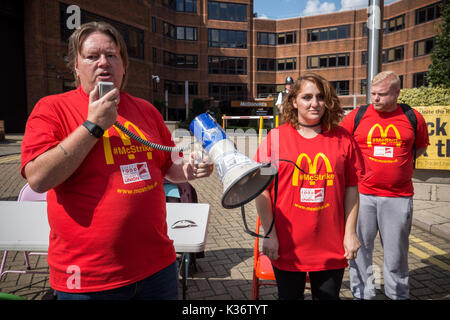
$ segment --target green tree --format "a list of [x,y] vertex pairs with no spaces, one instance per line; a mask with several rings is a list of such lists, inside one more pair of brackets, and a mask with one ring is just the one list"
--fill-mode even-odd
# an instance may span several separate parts
[[434,46],[431,57],[432,64],[429,66],[429,70],[427,74],[427,81],[432,87],[441,86],[448,88],[450,88],[450,6],[448,3],[444,5],[448,0],[441,5],[441,14],[442,22],[439,27],[440,34],[436,36]]

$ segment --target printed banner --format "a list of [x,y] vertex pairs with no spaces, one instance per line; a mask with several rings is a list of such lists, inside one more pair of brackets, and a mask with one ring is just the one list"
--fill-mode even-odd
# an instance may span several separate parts
[[430,143],[425,154],[416,160],[416,168],[421,169],[429,169],[450,170],[450,139],[449,135],[450,125],[450,106],[430,106],[426,107],[414,107],[417,111],[421,113],[424,118],[427,125],[430,141]]

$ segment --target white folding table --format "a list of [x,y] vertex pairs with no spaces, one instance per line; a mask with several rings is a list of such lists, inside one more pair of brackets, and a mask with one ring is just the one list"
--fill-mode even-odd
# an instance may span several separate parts
[[[0,250],[5,251],[39,251],[46,252],[48,249],[50,228],[49,227],[47,217],[47,203],[44,201],[40,202],[0,201]],[[183,280],[183,300],[185,297],[185,293],[187,286],[188,271],[191,254],[205,251],[208,224],[209,220],[209,204],[189,203],[166,203],[167,215],[168,235],[174,242],[175,251],[182,254],[182,260],[179,268],[184,267]],[[0,268],[0,280],[5,273],[12,272],[19,273],[36,272],[34,271],[4,270],[6,259],[6,254],[4,254]],[[191,221],[195,224],[190,223],[185,221]]]

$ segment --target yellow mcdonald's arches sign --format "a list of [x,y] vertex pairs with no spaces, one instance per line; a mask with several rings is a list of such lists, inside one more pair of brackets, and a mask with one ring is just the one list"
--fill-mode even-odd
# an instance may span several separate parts
[[[310,185],[315,185],[317,181],[323,180],[327,180],[327,186],[332,186],[335,175],[333,174],[333,170],[331,166],[330,162],[326,155],[322,153],[317,153],[314,158],[314,161],[312,162],[310,157],[306,154],[302,152],[297,159],[296,163],[299,168],[301,164],[304,157],[308,162],[309,174],[300,173],[300,170],[296,167],[293,174],[292,183],[293,186],[299,186],[299,180],[306,180],[310,182]],[[326,174],[317,174],[317,167],[319,158],[322,158],[326,168]]]
[[[372,138],[373,132],[374,132],[376,128],[378,128],[380,132],[381,138],[376,138],[375,137],[374,142],[381,143],[382,145],[386,145],[388,143],[395,143],[396,147],[400,147],[402,143],[401,138],[399,132],[395,126],[391,124],[387,126],[383,131],[383,129],[381,125],[377,123],[370,130],[367,136],[367,143],[368,147],[372,147],[372,142],[373,142]],[[391,139],[387,138],[388,131],[392,128],[395,134],[396,139]]]
[[[135,159],[135,153],[143,152],[147,152],[147,157],[150,161],[152,158],[152,148],[143,145],[139,146],[132,145],[129,137],[114,125],[110,129],[106,130],[103,136],[103,142],[106,164],[114,164],[114,160],[113,155],[127,155],[130,160]],[[116,147],[112,148],[110,141],[110,131],[113,127],[117,132],[122,141],[123,145],[122,147]],[[124,127],[128,129],[131,125],[134,128],[136,133],[143,139],[147,141],[147,139],[140,129],[136,125],[129,121],[124,122]]]

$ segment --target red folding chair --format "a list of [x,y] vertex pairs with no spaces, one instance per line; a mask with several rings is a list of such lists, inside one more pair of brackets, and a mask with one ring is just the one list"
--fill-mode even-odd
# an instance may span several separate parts
[[[272,266],[270,259],[259,250],[259,238],[255,236],[254,249],[254,256],[253,273],[252,296],[252,300],[259,300],[259,288],[265,285],[276,286],[275,278]],[[256,226],[256,234],[259,234],[261,223],[258,215],[257,217]],[[309,276],[307,273],[306,284],[305,289],[310,289],[310,284]]]

